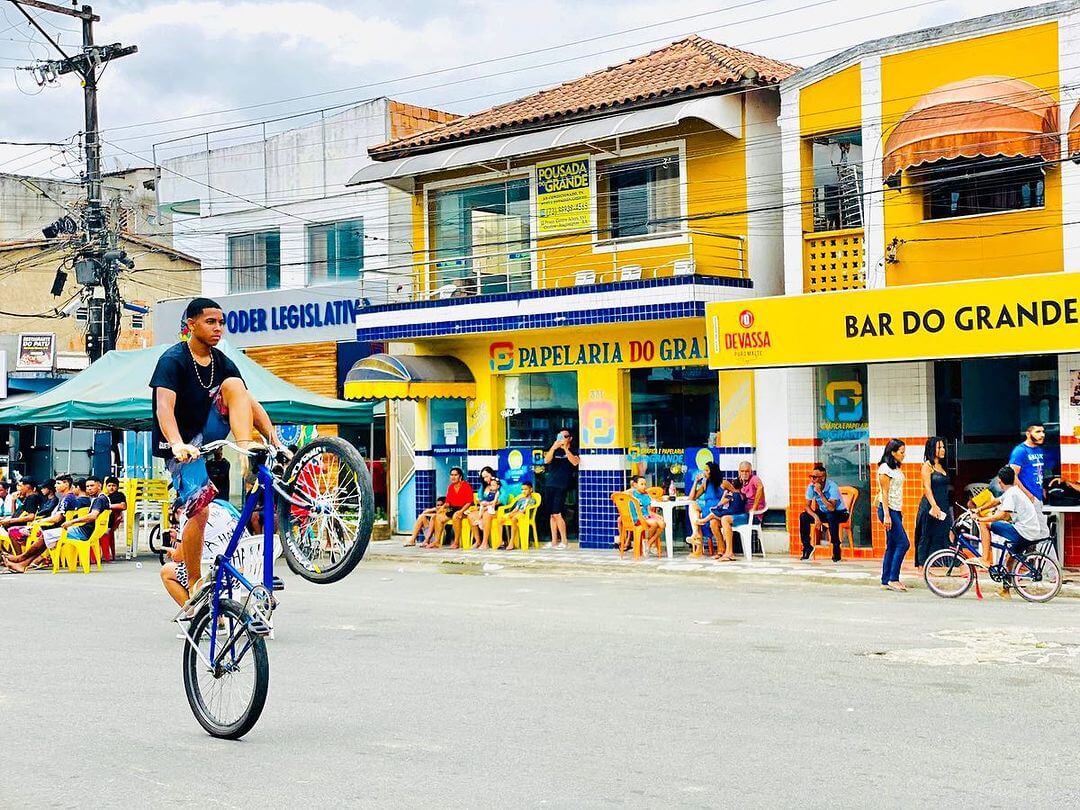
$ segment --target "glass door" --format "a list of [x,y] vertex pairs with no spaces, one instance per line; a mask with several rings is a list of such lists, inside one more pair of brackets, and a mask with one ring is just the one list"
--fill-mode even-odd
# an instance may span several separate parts
[[852,511],[853,542],[856,548],[870,548],[872,544],[870,527],[871,513],[870,505],[871,485],[866,365],[819,366],[816,370],[817,435],[821,443],[819,461],[826,466],[828,477],[842,488],[854,488],[854,499],[850,495],[844,500],[856,502]]

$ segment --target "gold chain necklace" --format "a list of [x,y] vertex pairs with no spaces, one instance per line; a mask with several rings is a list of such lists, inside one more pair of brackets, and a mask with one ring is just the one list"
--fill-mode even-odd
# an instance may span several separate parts
[[190,342],[187,342],[188,348],[196,372],[196,376],[200,386],[209,391],[213,387],[214,373],[214,358],[212,348],[210,352],[210,374],[209,383],[203,383],[201,377],[200,366],[195,357],[193,350],[191,349]]

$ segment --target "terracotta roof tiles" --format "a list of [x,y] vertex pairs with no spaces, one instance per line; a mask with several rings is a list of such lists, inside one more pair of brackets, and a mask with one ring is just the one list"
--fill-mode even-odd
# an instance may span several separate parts
[[746,81],[759,85],[775,84],[797,72],[799,67],[724,45],[693,35],[647,54],[501,105],[451,121],[423,132],[373,147],[368,152],[375,160],[387,160],[415,152],[429,151],[451,142],[494,136],[525,125],[556,121],[624,106],[633,106],[683,94],[719,89]]

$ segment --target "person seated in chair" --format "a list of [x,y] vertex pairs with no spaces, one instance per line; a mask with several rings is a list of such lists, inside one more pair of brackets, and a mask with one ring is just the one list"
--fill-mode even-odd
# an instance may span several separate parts
[[402,545],[407,547],[416,545],[421,532],[424,534],[424,547],[430,544],[434,530],[436,517],[446,514],[446,499],[443,495],[436,499],[434,507],[423,510],[416,520],[410,539]]
[[430,540],[423,546],[429,548],[436,548],[441,547],[443,540],[443,532],[448,523],[453,527],[454,540],[450,548],[455,549],[460,548],[461,526],[467,512],[473,505],[474,497],[474,490],[465,478],[463,470],[458,467],[452,467],[449,473],[450,481],[445,498],[446,510],[441,514],[435,515],[433,532]]
[[498,508],[506,504],[507,500],[501,489],[501,481],[493,475],[495,470],[491,470],[491,474],[488,478],[484,493],[478,505],[467,513],[467,518],[481,539],[477,549],[482,550],[490,547],[490,540],[491,530]]
[[630,504],[630,513],[636,524],[645,528],[644,539],[644,545],[647,551],[649,546],[655,544],[659,550],[659,538],[665,530],[666,524],[660,515],[651,512],[652,504],[652,497],[647,493],[648,486],[647,479],[641,475],[635,475],[630,478],[630,489],[629,493],[632,497]]
[[0,529],[10,538],[12,529],[25,527],[38,517],[38,514],[42,507],[43,500],[37,489],[36,483],[33,479],[26,477],[21,480],[17,487],[12,516],[0,520]]
[[[532,505],[534,491],[532,483],[524,480],[521,485],[521,494],[507,511],[502,524],[510,527],[510,536],[509,541],[505,546],[505,550],[512,550],[519,542],[519,518],[523,517]],[[504,545],[500,536],[496,549],[502,549]]]
[[802,546],[802,560],[810,559],[814,550],[811,541],[811,527],[817,525],[821,531],[828,529],[833,549],[832,560],[838,563],[841,559],[839,526],[849,520],[848,507],[844,500],[836,483],[828,479],[826,467],[820,463],[816,463],[811,473],[806,495],[807,502],[804,511],[800,516],[800,535]]
[[733,526],[746,525],[749,521],[752,513],[766,510],[764,486],[748,461],[742,461],[738,469],[738,487],[728,481],[724,481],[724,488],[733,493],[737,491],[743,497],[745,508],[740,513],[729,512],[720,516],[719,520],[722,537],[726,550],[723,556],[718,559],[722,561],[730,561],[735,559],[733,541]]
[[76,496],[71,492],[72,479],[70,475],[63,474],[56,477],[55,481],[50,482],[57,497],[55,505],[51,513],[47,516],[38,518],[29,524],[11,528],[8,533],[17,556],[24,551],[24,543],[34,535],[36,526],[39,532],[57,527],[63,522],[67,511],[73,511],[78,508]]
[[[701,529],[712,522],[712,511],[724,498],[723,473],[715,462],[710,461],[705,464],[704,471],[695,478],[689,493],[690,503],[688,507],[692,533],[687,539],[693,549],[691,556],[701,556],[704,539]],[[713,538],[719,543],[719,535],[714,533]]]
[[36,541],[21,554],[4,560],[5,565],[11,570],[17,573],[24,573],[48,550],[55,548],[63,529],[67,529],[67,539],[81,541],[89,540],[94,530],[94,522],[101,513],[109,511],[109,501],[101,492],[102,481],[94,475],[86,478],[87,493],[91,500],[88,515],[65,520],[59,527],[43,531],[41,540]]

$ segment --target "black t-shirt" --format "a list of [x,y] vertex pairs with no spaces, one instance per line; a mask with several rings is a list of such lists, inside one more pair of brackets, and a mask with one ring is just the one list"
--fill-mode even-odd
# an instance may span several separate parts
[[122,492],[119,491],[106,495],[111,505],[124,504],[126,505],[126,496]]
[[565,490],[570,488],[573,472],[573,465],[567,458],[566,451],[562,448],[554,450],[552,461],[546,465],[544,483],[546,488]]
[[21,504],[16,511],[15,516],[20,517],[28,514],[37,515],[41,510],[44,499],[39,493],[33,492],[22,500]]
[[161,355],[149,384],[152,390],[152,399],[154,410],[152,439],[154,455],[167,459],[172,457],[171,446],[162,433],[156,411],[156,388],[165,388],[176,392],[175,416],[182,441],[190,443],[204,428],[212,405],[224,380],[234,377],[242,379],[239,369],[224,353],[215,348],[211,347],[212,366],[197,366],[188,345],[182,341],[172,346]]
[[36,512],[39,517],[47,516],[51,515],[56,508],[59,501],[55,496],[47,498],[43,496],[40,496],[40,503]]

